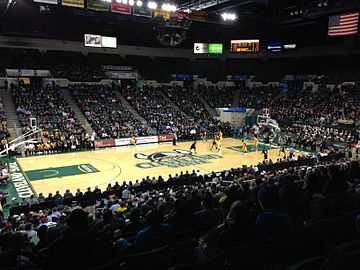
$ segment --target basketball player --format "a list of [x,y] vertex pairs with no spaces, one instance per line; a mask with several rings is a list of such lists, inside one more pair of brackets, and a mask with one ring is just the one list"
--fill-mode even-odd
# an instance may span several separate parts
[[268,158],[268,152],[267,148],[264,148],[262,151],[264,160],[267,160]]
[[242,150],[243,154],[246,154],[247,150],[247,145],[245,141],[243,139],[242,141]]
[[285,150],[285,142],[283,138],[281,137],[280,136],[279,141],[280,147],[278,156],[282,155],[281,154],[282,152],[285,156],[286,155]]
[[191,144],[190,148],[190,152],[193,154],[194,152],[196,155],[196,141],[195,141]]
[[219,136],[219,140],[222,141],[223,137],[223,134],[220,129],[218,136]]
[[219,139],[216,143],[216,148],[219,152],[222,148],[222,145],[220,140]]
[[217,145],[215,137],[213,141],[211,145],[210,143],[210,151],[212,151],[214,146],[216,149]]
[[222,134],[220,131],[219,133],[216,137],[215,144],[216,142],[216,150],[220,151],[222,147],[221,143],[222,139]]
[[259,139],[258,139],[256,134],[254,134],[253,143],[253,147],[255,151],[258,151]]
[[177,136],[175,132],[173,138],[172,142],[173,146],[176,146],[177,142]]
[[136,146],[136,139],[134,135],[130,138],[130,145],[132,146]]

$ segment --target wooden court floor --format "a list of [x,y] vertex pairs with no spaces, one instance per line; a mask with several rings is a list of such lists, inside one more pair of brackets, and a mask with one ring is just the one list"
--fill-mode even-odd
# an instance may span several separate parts
[[[93,188],[97,185],[103,191],[109,183],[114,184],[117,180],[120,184],[124,182],[139,180],[147,176],[157,177],[161,174],[166,181],[169,174],[174,175],[183,171],[199,170],[203,174],[245,165],[254,165],[263,160],[262,151],[251,151],[251,142],[248,142],[248,152],[245,156],[241,151],[241,140],[232,138],[225,138],[222,143],[223,147],[221,151],[210,151],[210,141],[197,141],[197,153],[190,156],[188,152],[192,142],[182,142],[174,146],[170,144],[157,144],[133,146],[113,148],[90,151],[45,155],[17,158],[18,163],[37,194],[42,193],[46,196],[57,191],[64,193],[66,189],[70,189],[74,194],[79,187],[83,192],[88,187]],[[270,159],[277,160],[279,152],[278,148],[268,147]],[[265,146],[260,144],[260,149]]]

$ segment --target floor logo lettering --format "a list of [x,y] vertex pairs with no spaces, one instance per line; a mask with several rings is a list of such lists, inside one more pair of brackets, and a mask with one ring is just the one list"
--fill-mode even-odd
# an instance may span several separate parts
[[27,198],[34,194],[32,190],[23,173],[16,162],[11,162],[9,163],[11,175],[11,180],[15,187],[16,191],[18,194],[20,198]]
[[139,153],[134,155],[135,158],[148,160],[151,162],[137,163],[135,166],[139,168],[146,169],[154,168],[164,166],[171,168],[175,168],[191,166],[209,163],[210,159],[211,160],[219,159],[223,157],[214,154],[202,155],[197,156],[193,155],[190,151],[182,150],[175,150],[174,148],[174,152],[156,152],[150,155],[146,155]]

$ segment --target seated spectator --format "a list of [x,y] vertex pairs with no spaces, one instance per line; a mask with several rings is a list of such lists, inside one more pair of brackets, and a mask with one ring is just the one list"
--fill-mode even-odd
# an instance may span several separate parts
[[144,230],[139,231],[135,239],[135,245],[149,244],[152,246],[161,246],[166,244],[170,244],[172,240],[172,230],[170,225],[162,223],[163,217],[159,211],[155,210],[152,210],[146,214],[146,226]]
[[29,264],[34,261],[35,257],[33,253],[31,252],[29,242],[27,238],[26,233],[20,231],[16,232],[10,234],[8,241],[9,241],[9,247],[8,251],[6,251],[5,255],[1,261],[1,267],[20,267]]
[[214,202],[215,198],[210,194],[208,192],[204,197],[202,201],[202,203],[203,209],[196,212],[195,211],[195,215],[199,218],[199,223],[204,224],[206,228],[210,229],[216,225],[217,225],[223,221],[224,214],[222,210],[219,208],[215,208],[214,206]]
[[[87,213],[80,209],[76,209],[72,211],[67,223],[69,225],[69,229],[64,232],[63,236],[55,240],[50,246],[45,261],[43,269],[63,269],[67,267],[70,261],[72,266],[72,267],[78,269],[86,269],[104,264],[113,258],[114,254],[113,248],[110,242],[106,242],[99,234],[92,232],[88,224],[88,220]],[[61,254],[67,260],[58,260],[58,255]]]
[[136,233],[144,229],[145,225],[145,224],[141,219],[141,213],[140,209],[136,208],[134,208],[130,211],[129,216],[129,222],[127,222],[121,231],[124,236],[130,235],[136,232]]
[[227,217],[225,221],[220,225],[210,230],[202,237],[200,239],[198,247],[196,249],[196,256],[200,259],[205,259],[214,255],[221,250],[229,250],[235,246],[240,246],[248,243],[256,239],[256,233],[254,224],[250,220],[249,209],[247,204],[240,201],[235,201],[231,206]]
[[263,237],[267,237],[285,230],[293,227],[291,219],[279,213],[278,208],[279,196],[277,187],[273,185],[267,185],[260,189],[257,196],[258,200],[263,212],[257,216],[256,221],[256,225],[259,235]]

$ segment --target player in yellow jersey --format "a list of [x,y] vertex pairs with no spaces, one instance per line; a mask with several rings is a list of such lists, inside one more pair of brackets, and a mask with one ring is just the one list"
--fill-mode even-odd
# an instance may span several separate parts
[[43,143],[39,143],[37,146],[37,150],[40,152],[43,152],[44,150],[44,144]]
[[221,142],[221,140],[219,139],[217,140],[216,141],[216,148],[219,152],[220,151],[222,147]]
[[256,135],[254,135],[253,142],[253,147],[256,152],[258,150],[259,140]]
[[220,129],[219,133],[218,137],[219,135],[219,140],[222,141],[223,137],[223,133],[221,131]]
[[246,154],[247,150],[247,145],[245,141],[243,139],[242,141],[242,150],[240,150],[244,153],[242,154]]
[[130,145],[135,146],[136,146],[136,139],[134,135],[130,138]]

